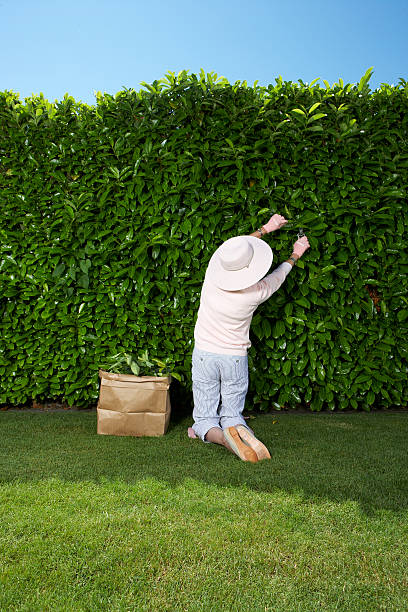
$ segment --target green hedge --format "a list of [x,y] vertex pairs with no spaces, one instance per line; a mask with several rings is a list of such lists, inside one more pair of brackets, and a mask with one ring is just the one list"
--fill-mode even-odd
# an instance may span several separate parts
[[244,81],[231,84],[213,74],[170,74],[139,92],[124,89],[114,96],[98,94],[96,106],[82,105],[67,95],[52,105],[41,96],[20,101],[15,92],[0,92],[1,269],[0,280],[1,345],[0,349],[1,403],[11,405],[58,398],[81,407],[96,401],[98,394],[98,369],[109,355],[124,350],[136,354],[148,348],[150,357],[168,358],[172,368],[184,374],[180,401],[191,402],[191,355],[194,326],[205,269],[213,251],[228,237],[252,232],[275,211],[289,218],[288,226],[267,238],[274,251],[274,265],[287,258],[301,226],[312,245],[279,291],[255,313],[251,329],[249,405],[262,409],[308,405],[313,410],[403,406],[407,401],[407,275],[408,83],[402,79],[396,87],[385,84],[373,92],[369,87],[370,69],[357,85],[292,83],[277,79],[275,85],[248,87]]

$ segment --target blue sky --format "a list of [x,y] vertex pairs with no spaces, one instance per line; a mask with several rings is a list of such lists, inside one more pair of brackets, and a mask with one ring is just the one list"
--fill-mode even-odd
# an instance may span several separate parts
[[21,98],[42,92],[51,101],[62,98],[66,92],[88,104],[95,104],[94,91],[115,93],[124,87],[140,90],[140,81],[151,82],[162,77],[169,70],[177,73],[182,70],[199,73],[200,68],[225,76],[230,82],[245,80],[252,85],[256,79],[262,85],[273,83],[280,74],[286,80],[310,82],[318,76],[331,84],[341,78],[347,83],[356,83],[370,66],[375,67],[370,82],[371,89],[383,82],[397,84],[400,77],[408,79],[408,0],[303,0],[207,0],[200,2],[181,0],[36,0],[0,0],[0,28],[1,50],[0,90],[12,90],[19,93]]

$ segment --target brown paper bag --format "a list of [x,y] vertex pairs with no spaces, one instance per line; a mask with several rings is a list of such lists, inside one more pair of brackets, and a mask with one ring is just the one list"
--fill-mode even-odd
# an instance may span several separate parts
[[99,376],[101,380],[99,400],[97,407],[97,433],[107,435],[132,436],[159,436],[165,434],[169,423],[171,410],[169,393],[170,377],[152,377],[110,373],[99,369]]

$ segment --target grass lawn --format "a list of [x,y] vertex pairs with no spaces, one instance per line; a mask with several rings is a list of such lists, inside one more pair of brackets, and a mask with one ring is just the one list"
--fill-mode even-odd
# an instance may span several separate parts
[[263,611],[408,611],[408,414],[290,414],[259,416],[249,424],[270,449],[273,460],[254,464],[244,463],[221,447],[189,439],[185,432],[192,419],[173,422],[165,438],[138,438],[96,436],[96,412],[0,412],[0,610],[5,611],[192,611]]

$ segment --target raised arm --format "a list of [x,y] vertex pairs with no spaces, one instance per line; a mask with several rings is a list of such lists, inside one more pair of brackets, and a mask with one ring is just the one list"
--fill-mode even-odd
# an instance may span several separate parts
[[[283,216],[278,214],[274,214],[266,224],[262,226],[250,235],[262,239],[263,236],[282,227],[288,222]],[[291,256],[285,261],[293,267],[296,262],[301,256],[310,246],[308,240],[306,236],[302,237],[295,244]]]
[[274,214],[266,224],[262,226],[250,235],[262,239],[265,234],[275,231],[284,226],[288,222],[283,216],[278,214]]
[[307,237],[303,236],[294,243],[292,255],[286,261],[281,264],[270,274],[266,276],[260,281],[256,285],[258,293],[258,298],[260,303],[265,301],[282,285],[291,269],[290,267],[284,264],[289,264],[293,267],[296,262],[310,246]]

